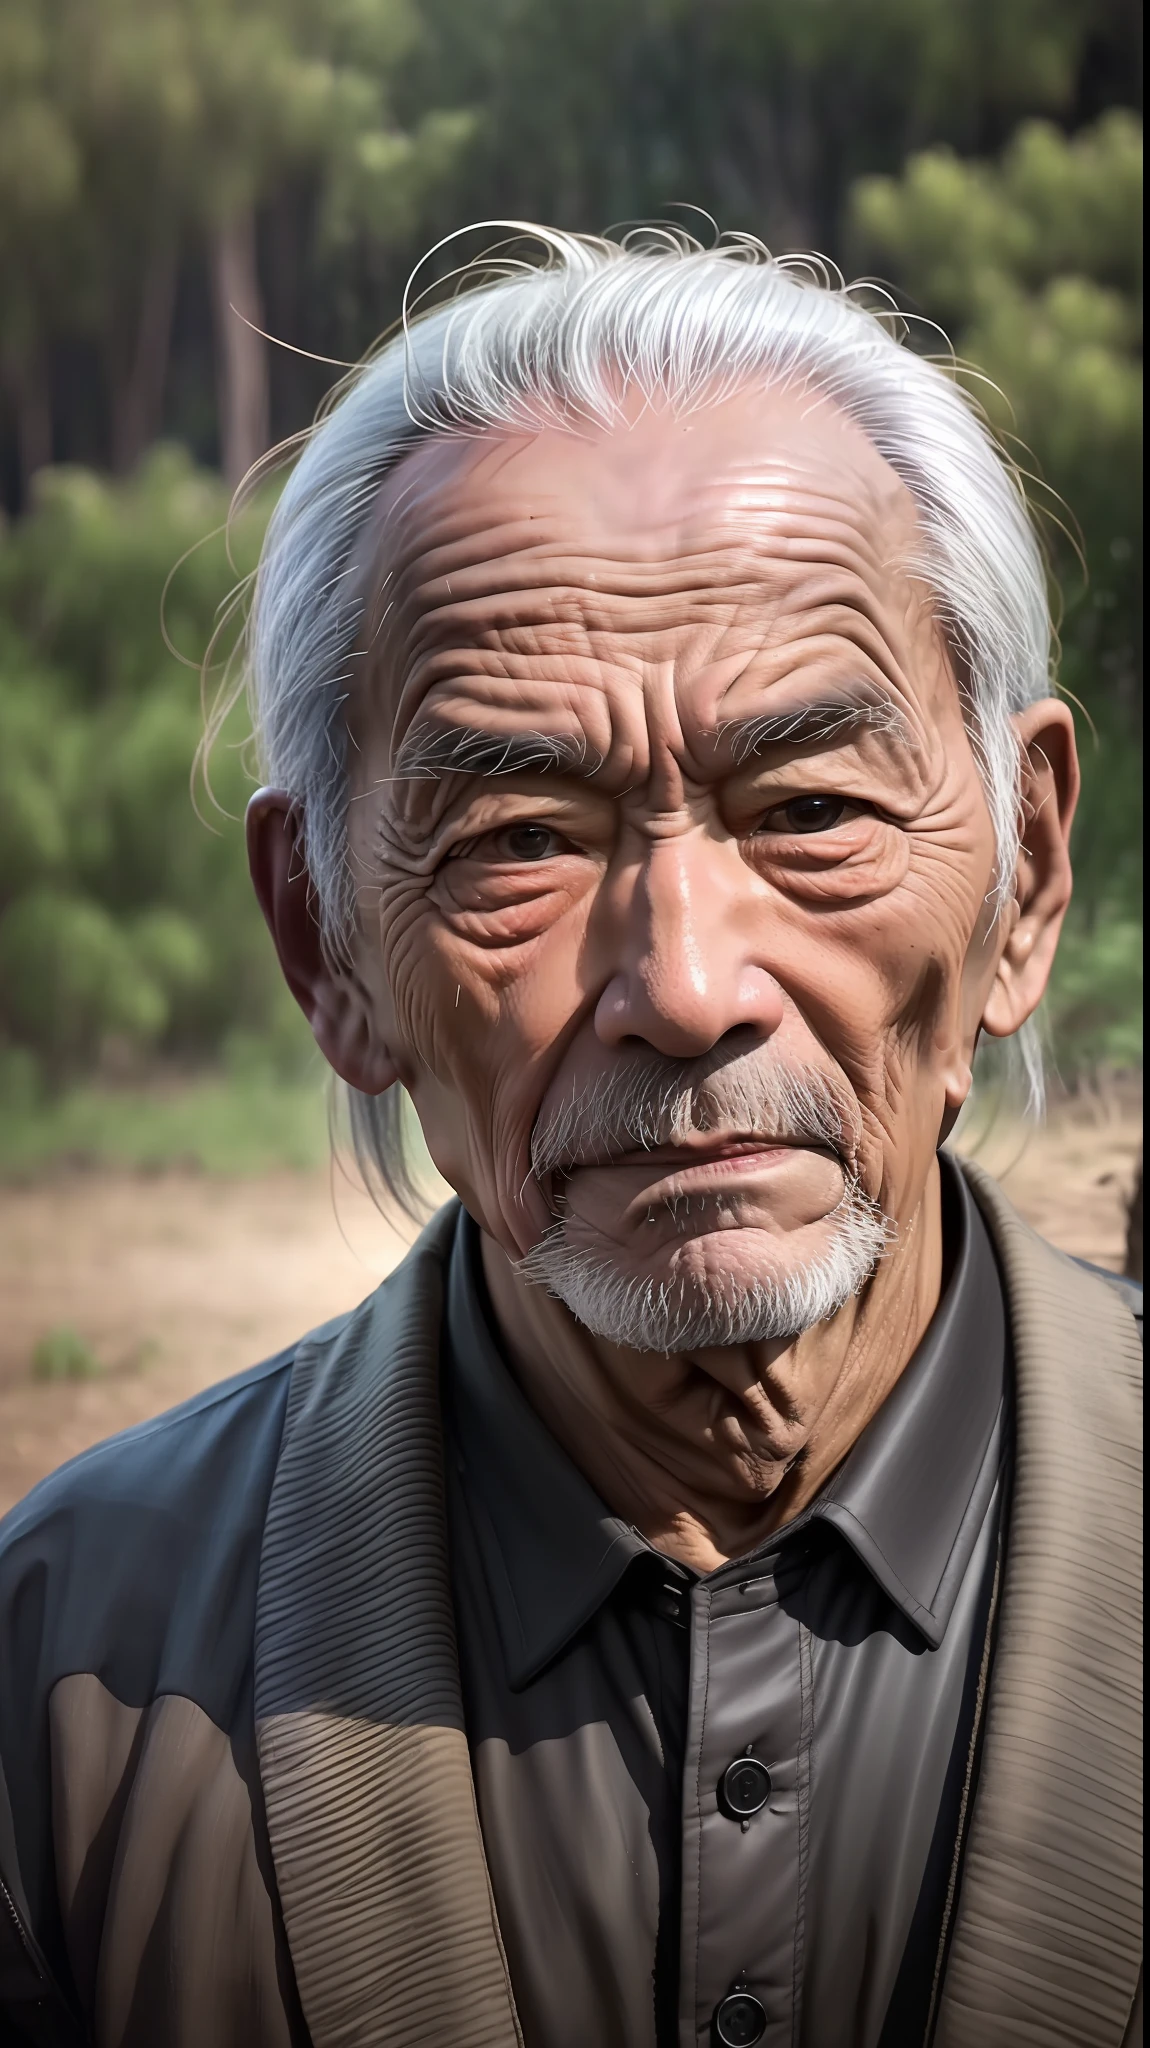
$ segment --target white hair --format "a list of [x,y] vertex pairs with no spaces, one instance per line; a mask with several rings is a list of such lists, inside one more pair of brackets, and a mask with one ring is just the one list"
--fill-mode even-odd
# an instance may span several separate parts
[[516,1271],[530,1284],[543,1286],[595,1335],[634,1350],[677,1353],[792,1338],[830,1318],[858,1295],[894,1239],[893,1225],[852,1176],[831,1218],[831,1241],[820,1254],[778,1274],[761,1268],[748,1284],[727,1273],[706,1279],[681,1269],[660,1282],[621,1271],[617,1257],[573,1248],[563,1219],[552,1225],[525,1257],[516,1262]]
[[[615,242],[508,222],[540,252],[537,262],[487,258],[464,268],[452,299],[413,319],[348,381],[343,395],[313,431],[272,516],[255,582],[247,636],[247,676],[264,774],[298,800],[321,924],[329,944],[339,946],[350,930],[356,892],[347,853],[347,702],[362,653],[361,632],[378,593],[379,565],[365,574],[361,548],[381,484],[404,455],[425,438],[614,423],[634,392],[684,413],[756,387],[797,386],[831,398],[863,431],[909,489],[917,506],[921,544],[910,568],[926,583],[951,650],[995,834],[999,899],[1010,894],[1018,846],[1020,756],[1010,717],[1049,690],[1052,633],[1044,565],[1019,477],[953,373],[904,346],[900,326],[869,292],[838,284],[817,258],[774,258],[761,243],[742,235],[705,248],[681,231],[648,229]],[[1034,1093],[1042,1084],[1036,1039],[1023,1055]]]

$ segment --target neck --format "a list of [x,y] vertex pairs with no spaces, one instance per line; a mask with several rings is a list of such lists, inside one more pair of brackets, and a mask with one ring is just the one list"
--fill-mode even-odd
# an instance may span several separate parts
[[673,1355],[635,1352],[594,1337],[556,1299],[523,1281],[493,1239],[482,1238],[485,1273],[499,1329],[518,1380],[532,1406],[609,1508],[663,1552],[704,1573],[746,1553],[802,1510],[824,1486],[890,1392],[920,1341],[939,1301],[942,1268],[940,1172],[934,1160],[918,1207],[902,1225],[899,1241],[861,1293],[830,1320],[790,1340]]

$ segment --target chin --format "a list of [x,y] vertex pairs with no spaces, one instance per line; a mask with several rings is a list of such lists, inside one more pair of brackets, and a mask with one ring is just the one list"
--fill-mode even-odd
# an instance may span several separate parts
[[657,1243],[648,1251],[630,1231],[626,1246],[587,1228],[586,1219],[559,1218],[518,1266],[522,1277],[554,1294],[593,1335],[632,1349],[671,1353],[791,1338],[833,1316],[864,1287],[893,1240],[893,1225],[854,1183],[829,1215],[789,1232],[738,1224]]

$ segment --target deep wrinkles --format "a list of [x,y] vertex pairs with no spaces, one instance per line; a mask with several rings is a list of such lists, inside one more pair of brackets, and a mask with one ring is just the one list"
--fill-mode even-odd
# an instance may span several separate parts
[[[446,1082],[460,1052],[450,1010],[456,972],[467,978],[472,1053],[476,1020],[500,1025],[500,987],[531,967],[525,957],[515,969],[445,924],[443,910],[428,898],[428,824],[436,835],[463,785],[392,783],[376,777],[380,750],[411,732],[421,716],[455,705],[519,729],[540,704],[600,745],[599,722],[607,724],[610,769],[623,757],[632,795],[639,802],[648,753],[668,746],[663,714],[673,711],[676,733],[690,719],[684,752],[691,754],[695,727],[712,732],[725,716],[768,708],[773,685],[831,655],[842,672],[874,672],[913,734],[917,786],[907,839],[954,841],[954,796],[944,747],[921,702],[950,680],[945,652],[920,588],[897,572],[898,536],[881,492],[858,491],[858,476],[847,474],[841,496],[790,480],[784,512],[760,490],[756,545],[746,539],[755,494],[746,488],[736,514],[672,562],[643,560],[612,532],[606,544],[631,559],[614,562],[552,525],[552,539],[512,561],[476,562],[476,554],[514,544],[532,523],[505,515],[483,522],[469,479],[447,518],[419,491],[407,492],[401,554],[388,585],[389,616],[358,703],[365,744],[354,758],[382,812],[371,856],[377,865],[386,973],[404,1030]],[[803,987],[803,1014],[855,1079],[868,1067],[880,1097],[912,988],[897,990],[879,1026],[889,1049],[846,1047],[852,1035],[845,1016],[820,1018],[819,989]],[[453,1080],[469,1103],[467,1150],[487,1149],[492,1121],[530,1119],[526,1076],[512,1072],[491,1043],[487,1106],[480,1109],[462,1067]],[[674,682],[665,706],[644,690],[644,664],[653,659]],[[555,1039],[530,1052],[537,1085],[563,1056]],[[875,1103],[885,1153],[898,1120],[892,1104]],[[656,619],[675,628],[670,650],[649,644]],[[378,713],[399,695],[392,735]],[[501,1176],[497,1146],[480,1174]],[[953,898],[954,879],[935,874],[934,886]],[[722,683],[695,673],[724,663]],[[562,588],[562,623],[548,608]],[[572,1015],[559,1034],[565,1040],[579,1023]]]
[[[503,631],[562,624],[588,630],[589,612],[605,607],[604,630],[630,630],[628,620],[610,615],[615,602],[644,608],[643,630],[683,623],[683,606],[702,599],[701,614],[714,604],[771,608],[784,620],[793,608],[833,607],[858,615],[887,654],[872,577],[889,607],[893,567],[879,558],[858,530],[857,515],[841,515],[825,559],[819,559],[817,532],[826,498],[807,504],[796,491],[792,518],[783,520],[765,506],[753,541],[738,530],[750,516],[745,506],[717,532],[701,538],[692,551],[655,564],[638,555],[625,536],[611,535],[613,555],[583,550],[569,537],[507,556],[504,551],[516,535],[515,521],[478,530],[465,504],[453,516],[459,538],[437,543],[436,524],[417,532],[388,574],[390,631],[372,634],[374,659],[362,665],[356,697],[373,696],[380,681],[396,706],[396,735],[407,730],[418,702],[432,686],[425,666],[456,637],[471,649]],[[908,609],[926,613],[925,594],[907,578]],[[463,595],[451,585],[477,582],[486,575],[489,586]],[[805,557],[801,568],[790,546],[801,538]],[[491,569],[497,562],[500,586],[490,588]],[[629,555],[636,567],[632,576],[622,568]],[[517,524],[527,530],[533,522],[524,516]]]

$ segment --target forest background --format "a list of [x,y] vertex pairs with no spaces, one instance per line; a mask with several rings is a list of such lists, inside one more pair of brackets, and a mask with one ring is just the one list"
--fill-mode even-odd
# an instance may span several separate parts
[[1141,10],[1134,0],[0,0],[0,655],[0,1168],[62,1152],[219,1159],[315,1153],[314,1068],[249,895],[238,821],[249,784],[239,724],[228,733],[214,776],[222,811],[191,801],[203,658],[221,603],[255,560],[271,490],[255,495],[223,535],[231,489],[270,446],[306,427],[329,384],[395,320],[410,267],[429,244],[471,220],[540,219],[585,231],[660,216],[701,228],[686,202],[782,251],[809,249],[890,286],[926,352],[952,342],[996,427],[1034,478],[1061,600],[1062,680],[1077,708],[1086,787],[1076,837],[1077,894],[1046,1012],[1055,1065],[1064,1082],[1141,1066]]

